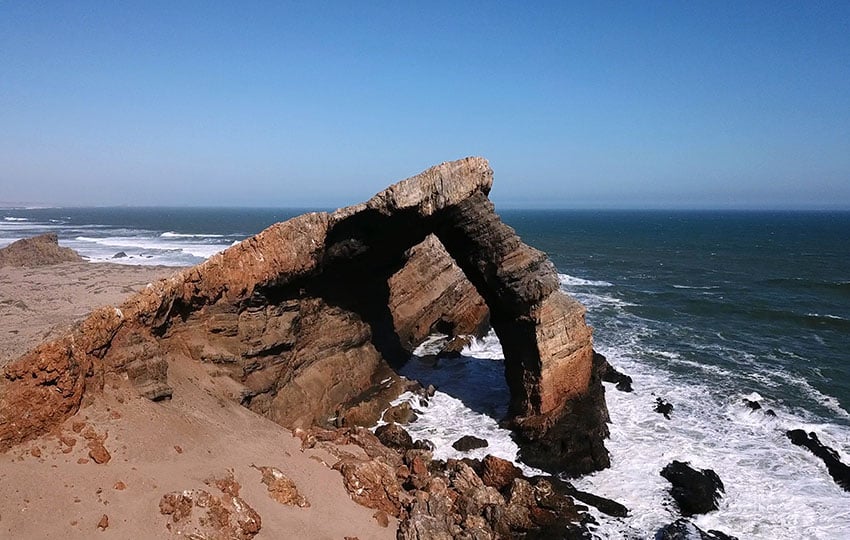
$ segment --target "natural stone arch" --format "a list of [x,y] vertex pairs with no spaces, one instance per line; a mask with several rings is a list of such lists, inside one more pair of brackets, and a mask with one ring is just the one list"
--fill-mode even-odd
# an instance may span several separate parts
[[[405,254],[434,233],[489,307],[490,322],[503,344],[506,376],[511,395],[510,416],[527,461],[538,466],[578,473],[607,466],[607,453],[602,445],[607,417],[601,384],[594,372],[591,333],[584,320],[584,307],[559,291],[556,271],[544,254],[522,243],[513,230],[501,222],[488,198],[493,174],[485,159],[469,158],[437,166],[388,188],[365,203],[326,213],[307,214],[275,225],[245,241],[130,298],[118,309],[99,310],[67,336],[40,346],[6,368],[0,392],[0,449],[43,432],[78,410],[84,392],[98,389],[110,373],[127,373],[143,394],[156,399],[168,395],[166,365],[188,358],[217,365],[241,385],[241,402],[287,427],[324,422],[344,408],[363,401],[390,371],[388,363],[406,355],[390,306],[390,280],[408,261]],[[43,410],[24,416],[20,408],[38,402]]]

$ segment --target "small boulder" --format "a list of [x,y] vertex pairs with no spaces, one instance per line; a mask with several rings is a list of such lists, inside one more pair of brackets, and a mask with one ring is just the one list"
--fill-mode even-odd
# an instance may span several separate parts
[[375,435],[377,436],[381,443],[388,447],[402,452],[409,449],[414,448],[414,443],[409,433],[402,427],[395,423],[390,423],[378,427],[375,431]]
[[124,251],[120,251],[118,252],[111,257],[114,259],[125,258],[128,256],[127,255]]
[[689,466],[688,462],[680,462],[675,460],[662,469],[660,474],[672,484],[670,491],[671,495],[677,503],[683,515],[688,516],[705,513],[717,509],[717,501],[724,490],[723,483],[717,474],[711,469],[697,470]]
[[383,416],[383,420],[388,423],[394,423],[404,425],[408,424],[416,420],[418,417],[412,408],[409,402],[403,402],[399,404],[392,406],[386,410]]
[[483,448],[488,446],[488,442],[484,439],[469,435],[466,435],[452,443],[452,447],[456,450],[464,452],[479,448]]
[[743,400],[744,405],[746,406],[753,411],[759,410],[763,407],[761,405],[758,401],[745,398]]
[[488,454],[482,461],[482,481],[487,486],[493,487],[500,491],[512,485],[514,478],[522,478],[522,471],[511,462]]
[[594,361],[598,363],[602,381],[607,382],[614,383],[617,390],[625,392],[632,392],[632,378],[629,376],[619,371],[610,364],[605,356],[594,351]]

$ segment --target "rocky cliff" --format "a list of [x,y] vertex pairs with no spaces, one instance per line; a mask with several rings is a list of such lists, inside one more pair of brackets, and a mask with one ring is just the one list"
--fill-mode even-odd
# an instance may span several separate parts
[[582,305],[560,292],[554,267],[544,254],[526,245],[500,220],[488,198],[493,174],[484,158],[468,158],[435,167],[392,186],[366,202],[329,213],[309,213],[275,225],[196,266],[147,287],[120,306],[99,309],[66,336],[38,347],[6,367],[0,389],[0,450],[47,431],[78,410],[88,392],[97,392],[105,382],[128,380],[145,396],[155,401],[169,397],[168,366],[176,362],[202,362],[214,374],[232,381],[232,399],[292,429],[317,424],[370,422],[370,403],[383,403],[404,387],[390,367],[407,359],[410,349],[430,332],[478,333],[490,322],[504,346],[506,379],[511,393],[509,425],[516,431],[527,463],[578,474],[608,465],[602,440],[607,434],[607,413]]

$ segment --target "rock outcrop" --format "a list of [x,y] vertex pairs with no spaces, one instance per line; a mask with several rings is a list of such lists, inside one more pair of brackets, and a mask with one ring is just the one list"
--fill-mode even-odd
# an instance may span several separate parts
[[54,232],[16,241],[0,249],[0,267],[7,266],[43,266],[57,264],[64,262],[80,262],[84,260],[77,252],[70,248],[60,247],[58,243],[58,237]]
[[407,359],[412,346],[433,330],[452,335],[481,332],[487,318],[502,342],[510,401],[508,425],[515,430],[526,460],[535,466],[577,474],[608,466],[608,455],[601,441],[607,434],[604,394],[583,306],[560,291],[556,271],[544,253],[522,243],[512,229],[501,222],[488,198],[493,174],[485,159],[468,158],[435,167],[392,186],[366,202],[329,213],[309,213],[275,225],[193,267],[147,287],[117,308],[100,308],[63,338],[42,344],[5,368],[0,386],[0,450],[46,432],[77,411],[86,392],[99,390],[107,379],[128,380],[145,396],[154,400],[170,397],[167,368],[172,362],[195,361],[205,364],[213,374],[232,378],[233,397],[252,410],[290,428],[342,422],[353,407],[365,411],[370,400],[390,398],[404,388],[391,368]]
[[690,467],[688,463],[674,460],[662,469],[660,474],[671,483],[670,493],[678,505],[683,515],[688,516],[710,512],[718,509],[718,501],[724,491],[724,486],[718,475],[711,469],[698,470]]

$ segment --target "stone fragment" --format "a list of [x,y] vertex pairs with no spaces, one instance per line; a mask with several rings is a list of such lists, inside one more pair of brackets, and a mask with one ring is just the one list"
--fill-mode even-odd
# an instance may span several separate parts
[[262,482],[266,485],[270,497],[279,503],[286,505],[304,508],[310,507],[309,501],[303,496],[299,492],[294,482],[281,471],[274,467],[259,467],[251,465],[256,469],[260,471],[262,475]]
[[786,436],[790,439],[793,444],[807,448],[813,454],[822,460],[826,466],[830,475],[837,484],[846,491],[850,491],[850,466],[842,462],[838,453],[833,449],[822,444],[814,432],[807,433],[800,429],[796,429],[786,432]]
[[262,525],[260,516],[241,498],[224,494],[220,497],[199,489],[192,489],[179,492],[171,492],[164,495],[159,501],[160,514],[171,517],[167,527],[172,535],[194,538],[201,538],[239,540],[251,540],[260,530]]
[[509,461],[488,454],[482,461],[482,473],[481,477],[484,484],[488,486],[493,487],[500,491],[511,485],[516,478],[520,478],[522,474],[521,470]]
[[394,423],[404,425],[408,424],[416,420],[418,417],[409,402],[403,402],[387,409],[384,413],[383,420],[388,423]]
[[97,524],[97,528],[103,531],[107,529],[109,525],[109,520],[108,515],[104,514],[100,519]]
[[662,414],[665,418],[669,420],[671,418],[671,414],[674,408],[672,404],[666,401],[661,398],[656,398],[656,401],[654,411],[657,413]]

